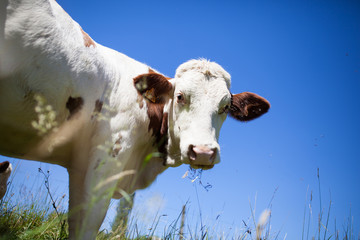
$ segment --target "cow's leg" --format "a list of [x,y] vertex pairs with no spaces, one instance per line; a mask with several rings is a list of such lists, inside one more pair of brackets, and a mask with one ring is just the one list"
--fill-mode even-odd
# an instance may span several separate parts
[[118,181],[121,176],[127,173],[121,173],[122,167],[116,160],[109,155],[107,149],[99,148],[93,151],[92,155],[89,159],[89,163],[85,171],[79,169],[71,168],[69,170],[70,185],[69,224],[69,239],[95,239],[97,233],[104,219],[111,199]]
[[68,215],[69,233],[69,239],[73,240],[78,239],[77,236],[80,236],[81,224],[83,220],[84,216],[85,191],[85,186],[84,184],[86,171],[73,167],[68,169],[69,177],[69,211]]

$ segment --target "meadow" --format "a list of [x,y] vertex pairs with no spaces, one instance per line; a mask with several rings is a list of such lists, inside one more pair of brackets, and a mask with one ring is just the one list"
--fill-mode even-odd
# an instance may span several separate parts
[[[214,225],[208,225],[203,222],[203,214],[200,210],[197,216],[199,220],[197,224],[189,223],[187,212],[190,204],[186,202],[179,212],[178,217],[167,223],[165,227],[159,225],[162,215],[156,214],[149,225],[144,226],[140,215],[130,214],[132,207],[132,198],[123,198],[117,207],[117,216],[112,220],[111,229],[104,229],[98,233],[97,240],[114,239],[179,239],[200,240],[206,239],[267,240],[287,239],[286,232],[280,229],[272,229],[271,216],[277,212],[271,212],[272,198],[269,203],[269,208],[262,211],[259,218],[255,218],[255,206],[249,203],[250,215],[249,222],[243,221],[243,226],[238,226],[238,231],[230,233],[220,230]],[[65,195],[54,194],[51,185],[50,173],[39,168],[41,186],[26,186],[26,182],[20,188],[11,184],[16,174],[16,168],[10,179],[7,193],[0,203],[0,240],[17,239],[68,239],[67,211],[65,205]],[[322,203],[321,196],[313,196],[313,191],[308,191],[307,201],[304,205],[303,222],[298,227],[302,229],[302,235],[297,238],[303,240],[360,240],[360,234],[354,233],[354,220],[350,213],[345,222],[336,224],[336,220],[331,215],[331,201],[326,204]],[[316,214],[312,212],[312,204],[320,204],[322,210]],[[335,220],[335,229],[328,229],[329,222]],[[320,179],[318,174],[318,187],[321,188]]]

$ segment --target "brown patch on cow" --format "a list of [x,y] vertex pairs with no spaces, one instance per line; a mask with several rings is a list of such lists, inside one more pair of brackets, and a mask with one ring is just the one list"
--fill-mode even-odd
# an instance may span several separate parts
[[95,49],[96,45],[95,43],[92,39],[82,28],[79,29],[81,30],[83,37],[84,41],[84,45],[87,47],[93,46]]
[[[149,73],[156,73],[159,74],[152,69],[152,68],[149,68]],[[173,79],[165,76],[164,76],[167,80]]]
[[205,76],[207,77],[211,77],[212,75],[212,73],[208,70],[207,69],[204,73]]
[[97,101],[96,99],[94,112],[98,112],[97,113],[101,112],[103,104],[103,102],[98,99]]
[[268,111],[270,107],[270,103],[264,98],[256,94],[248,92],[244,92],[239,94],[233,95],[232,96],[230,111],[230,116],[231,116],[236,119],[242,121],[249,121],[261,116],[262,115]]
[[122,136],[119,136],[114,145],[112,153],[112,157],[116,157],[118,155],[122,148],[120,144],[122,139]]
[[8,161],[6,161],[1,163],[0,164],[0,173],[4,173],[8,168],[10,164]]
[[163,113],[162,120],[162,122],[159,136],[160,140],[158,143],[159,144],[161,144],[158,147],[160,153],[164,153],[162,154],[166,155],[166,148],[168,141],[168,113],[166,112],[167,113]]
[[84,103],[83,98],[79,97],[74,98],[70,96],[66,104],[66,108],[68,109],[70,113],[68,117],[68,120],[72,118],[74,115],[75,114],[80,111]]
[[91,119],[92,119],[97,116],[98,116],[101,111],[103,106],[103,102],[98,99],[97,101],[96,99],[95,105],[92,116],[91,115]]
[[148,127],[148,131],[152,131],[152,135],[154,136],[156,141],[155,144],[158,149],[158,152],[162,153],[164,158],[165,156],[166,158],[166,146],[168,142],[168,113],[163,113],[164,104],[154,104],[150,102],[147,102],[147,114],[150,120],[149,126]]
[[166,158],[166,146],[168,142],[168,138],[167,134],[168,130],[168,114],[164,112],[164,105],[170,96],[172,91],[172,85],[167,78],[162,75],[157,73],[150,68],[149,69],[149,73],[140,75],[134,78],[134,84],[141,98],[140,102],[143,102],[142,98],[146,98],[147,110],[147,114],[150,120],[148,128],[149,133],[151,131],[153,136],[155,137],[155,144],[159,152],[163,154],[163,158]]

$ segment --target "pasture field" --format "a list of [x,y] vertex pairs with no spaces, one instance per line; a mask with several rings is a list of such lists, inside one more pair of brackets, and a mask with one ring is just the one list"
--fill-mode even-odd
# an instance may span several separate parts
[[[10,186],[10,191],[0,203],[0,240],[17,239],[67,239],[68,234],[67,229],[67,214],[61,206],[61,199],[54,199],[54,205],[51,195],[47,193],[45,189],[41,189],[41,193],[37,195],[32,194],[28,191],[26,196],[22,196],[16,199]],[[126,225],[121,219],[119,225],[114,227],[112,231],[100,231],[97,237],[98,240],[117,239],[252,239],[250,231],[242,233],[242,236],[232,237],[226,236],[212,236],[213,232],[211,227],[205,226],[202,229],[201,226],[183,226],[182,223],[184,223],[181,208],[180,210],[179,217],[172,222],[162,231],[164,235],[160,236],[154,233],[158,231],[157,226],[161,217],[156,217],[146,231],[138,229],[137,219],[133,216]],[[185,233],[184,235],[184,227],[186,228]],[[260,229],[260,224],[257,229]]]
[[[0,202],[0,240],[17,239],[68,239],[67,224],[67,214],[65,204],[65,195],[54,199],[50,187],[51,179],[49,179],[50,174],[39,169],[39,171],[43,177],[43,185],[38,189],[24,185],[21,189],[17,189],[11,184],[16,172],[11,176],[8,191],[5,196]],[[119,215],[112,225],[112,230],[103,230],[98,233],[97,240],[115,239],[184,239],[194,240],[213,239],[260,240],[265,240],[287,239],[286,233],[281,230],[272,229],[271,222],[271,215],[277,213],[272,213],[270,209],[264,210],[259,219],[255,219],[254,208],[250,203],[250,221],[236,233],[218,232],[216,226],[208,226],[201,221],[195,225],[186,224],[186,209],[188,208],[187,203],[179,211],[178,217],[166,225],[163,229],[159,229],[159,223],[161,216],[157,215],[153,220],[149,226],[141,227],[141,216],[125,215],[125,217]],[[339,229],[336,228],[332,230],[328,229],[329,221],[334,221],[330,218],[331,206],[331,202],[319,213],[312,213],[311,208],[315,200],[311,195],[309,202],[305,203],[304,212],[304,221],[297,226],[302,229],[302,235],[298,239],[306,240],[310,239],[339,240],[360,240],[360,234],[354,234],[353,218],[351,214],[345,223],[339,223]],[[312,214],[316,216],[317,221],[310,221]],[[316,232],[310,232],[313,227],[315,225]],[[201,220],[202,216],[200,211],[198,218]],[[130,205],[123,201],[121,204]]]

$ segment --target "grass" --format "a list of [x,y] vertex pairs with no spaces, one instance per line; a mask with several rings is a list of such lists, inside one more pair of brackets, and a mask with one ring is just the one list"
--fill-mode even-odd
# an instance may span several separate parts
[[[126,240],[135,239],[160,239],[173,240],[177,239],[202,240],[219,239],[224,240],[228,239],[245,240],[280,240],[280,232],[276,232],[271,229],[271,213],[272,198],[267,209],[263,211],[258,221],[255,218],[255,211],[256,201],[253,207],[250,201],[250,208],[251,216],[247,222],[243,221],[243,226],[239,232],[234,233],[220,232],[216,226],[209,226],[204,223],[202,218],[201,207],[198,215],[199,219],[198,224],[193,225],[187,224],[187,213],[190,206],[188,202],[179,210],[178,217],[161,229],[159,224],[165,215],[156,214],[149,226],[142,226],[139,216],[130,215],[126,214],[115,220],[111,230],[98,232],[97,240],[109,240],[122,239]],[[23,191],[20,197],[15,198],[13,192],[14,190],[10,183],[9,189],[5,196],[0,202],[0,240],[25,239],[68,239],[67,224],[67,214],[65,210],[61,208],[62,198],[58,199],[54,199],[51,192],[50,185],[49,172],[44,172],[40,169],[38,170],[44,176],[44,186],[38,191]],[[353,231],[353,219],[351,215],[351,210],[348,220],[338,228],[335,221],[335,228],[332,232],[328,227],[330,219],[331,203],[331,199],[328,206],[324,207],[320,196],[319,199],[320,211],[315,217],[318,221],[312,221],[313,217],[312,209],[314,205],[312,191],[305,203],[303,222],[299,224],[299,228],[302,228],[302,235],[297,239],[308,240],[359,240],[360,237],[355,235]],[[43,193],[35,196],[30,192],[39,192]],[[124,202],[120,202],[120,207],[124,209]],[[319,189],[320,191],[320,177],[318,172]],[[125,208],[132,205],[125,202]],[[282,239],[286,239],[286,232],[284,237]],[[124,212],[129,212],[128,208]]]
[[[33,189],[27,190],[24,185],[18,198],[13,192],[19,191],[19,189],[15,189],[11,184],[15,174],[11,176],[9,188],[4,198],[0,202],[0,240],[27,239],[68,239],[67,224],[67,214],[65,210],[61,208],[63,198],[57,199],[53,198],[50,186],[50,173],[39,169],[39,173],[43,176],[44,185],[39,189]],[[178,217],[169,223],[161,230],[159,222],[166,216],[157,213],[150,225],[144,227],[140,220],[141,217],[135,217],[131,215],[130,219],[123,219],[129,216],[126,214],[114,224],[112,230],[98,232],[97,240],[128,239],[194,239],[255,239],[256,235],[256,230],[258,233],[258,240],[263,239],[269,239],[268,237],[262,238],[259,232],[263,230],[268,223],[266,219],[260,225],[249,227],[236,237],[223,233],[218,233],[214,232],[214,226],[208,226],[200,219],[199,225],[191,226],[186,223],[186,213],[190,203],[186,203],[179,211]],[[125,203],[120,201],[120,205]],[[255,218],[253,220],[256,225]]]
[[[7,193],[1,201],[0,199],[0,240],[15,239],[65,239],[67,235],[66,230],[67,228],[66,215],[65,211],[61,210],[61,206],[64,196],[54,201],[50,193],[49,182],[49,173],[45,173],[40,169],[45,178],[44,186],[39,189],[34,189],[32,186],[29,190],[24,186],[20,189],[14,189],[11,183],[16,174],[11,174],[10,182]],[[14,194],[15,190],[19,191],[18,197]],[[48,191],[44,191],[43,187],[45,187]]]
[[[354,234],[353,217],[350,210],[349,216],[345,223],[341,225],[342,229],[338,229],[336,219],[334,221],[334,230],[329,229],[330,216],[332,204],[331,193],[330,191],[330,198],[328,206],[323,206],[321,190],[320,177],[320,170],[317,168],[318,189],[319,193],[319,213],[315,215],[317,222],[312,223],[311,220],[313,216],[312,210],[315,203],[313,201],[313,193],[311,190],[310,194],[309,199],[306,199],[304,210],[302,230],[302,240],[309,240],[307,239],[316,240],[360,240],[360,234],[356,235]],[[310,228],[311,224],[316,224],[316,230],[313,236],[309,238],[310,232]],[[308,196],[305,197],[308,198]]]
[[63,239],[64,235],[61,230],[66,228],[65,221],[62,228],[59,224],[59,219],[66,219],[65,212],[58,215],[53,211],[51,211],[51,204],[46,200],[40,200],[35,198],[31,199],[27,198],[25,201],[17,200],[14,204],[11,196],[4,198],[0,203],[0,239]]

